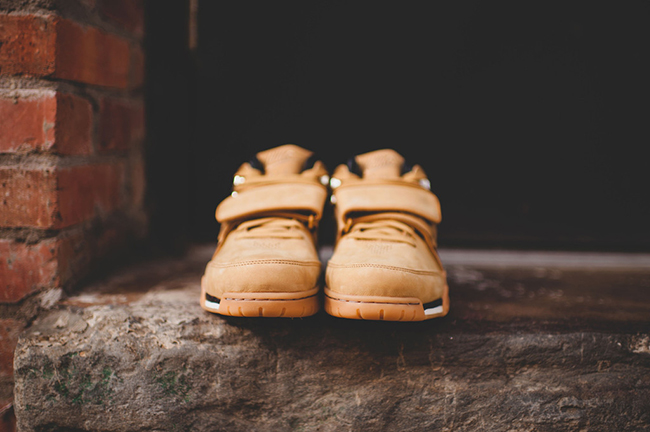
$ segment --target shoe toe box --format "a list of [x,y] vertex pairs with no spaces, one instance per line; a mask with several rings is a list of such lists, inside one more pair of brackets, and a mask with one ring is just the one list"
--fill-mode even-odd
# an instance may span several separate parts
[[276,259],[258,259],[254,260],[224,263],[211,261],[207,266],[205,275],[206,281],[206,293],[221,299],[222,293],[253,292],[294,292],[310,290],[316,286],[320,270],[320,262]]
[[375,244],[368,242],[364,244],[357,241],[342,243],[329,262],[326,273],[326,284],[329,289],[342,294],[364,296],[395,297],[414,297],[425,303],[441,298],[446,288],[446,274],[431,253],[421,247],[415,248],[407,245]]

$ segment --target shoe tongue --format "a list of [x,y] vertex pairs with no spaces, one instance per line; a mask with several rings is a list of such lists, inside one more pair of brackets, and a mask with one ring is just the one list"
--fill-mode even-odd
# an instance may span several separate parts
[[363,174],[363,178],[400,178],[404,159],[399,153],[391,149],[383,149],[359,155],[355,158],[357,163]]
[[263,164],[265,175],[270,176],[293,174],[298,174],[302,171],[306,161],[312,154],[312,152],[295,145],[287,144],[257,153],[258,160]]

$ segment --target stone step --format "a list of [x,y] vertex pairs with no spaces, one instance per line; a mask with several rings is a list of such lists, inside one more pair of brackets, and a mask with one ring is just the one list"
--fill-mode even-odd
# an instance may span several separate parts
[[[198,304],[200,277],[214,247],[197,247],[183,259],[155,261],[124,270],[62,302],[60,306],[37,321],[20,340],[15,357],[15,407],[20,431],[417,431],[429,430],[554,431],[650,430],[650,268],[642,255],[630,260],[598,258],[599,266],[567,265],[567,258],[554,261],[551,254],[497,260],[488,252],[447,252],[452,311],[446,318],[420,323],[368,322],[333,318],[322,313],[306,319],[247,319],[216,316],[203,311]],[[571,255],[575,262],[585,262],[585,256]]]

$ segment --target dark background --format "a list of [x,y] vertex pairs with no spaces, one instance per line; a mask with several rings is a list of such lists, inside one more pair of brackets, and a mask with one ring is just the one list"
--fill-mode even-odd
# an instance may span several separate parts
[[[441,246],[650,251],[647,147],[649,142],[650,5],[647,1],[611,2],[529,2],[515,1],[467,2],[220,2],[198,0],[198,46],[189,50],[186,5],[148,4],[148,62],[149,198],[153,237],[167,241],[215,241],[219,227],[214,218],[214,207],[230,193],[232,174],[257,151],[291,142],[317,152],[330,170],[355,154],[382,148],[395,148],[411,163],[423,165],[442,204]],[[325,243],[333,242],[331,219],[323,222],[322,238]]]

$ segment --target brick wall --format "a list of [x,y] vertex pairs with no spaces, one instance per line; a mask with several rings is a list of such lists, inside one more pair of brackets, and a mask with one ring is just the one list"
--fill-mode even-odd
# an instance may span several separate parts
[[0,4],[0,429],[11,429],[12,357],[18,334],[44,308],[51,307],[62,294],[117,251],[122,250],[146,233],[147,219],[143,204],[145,185],[144,157],[145,119],[143,95],[144,67],[143,41],[144,31],[144,3],[139,0],[82,0],[73,2],[2,0]]

